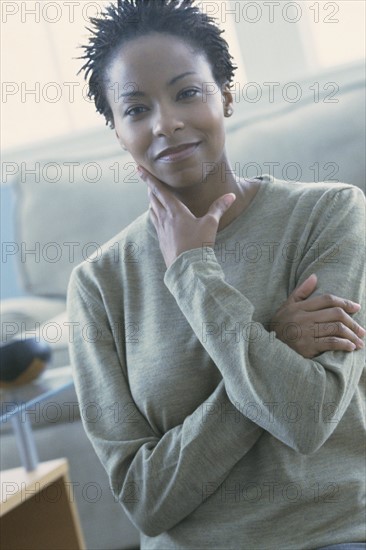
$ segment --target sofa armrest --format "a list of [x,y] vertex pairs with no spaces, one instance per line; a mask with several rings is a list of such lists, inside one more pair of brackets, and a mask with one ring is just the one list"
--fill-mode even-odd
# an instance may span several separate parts
[[65,310],[65,300],[61,299],[55,299],[32,297],[22,297],[18,298],[7,299],[0,302],[1,322],[1,343],[3,344],[15,337],[19,338],[21,334],[29,332],[29,336],[34,335],[33,331],[48,319],[55,317]]

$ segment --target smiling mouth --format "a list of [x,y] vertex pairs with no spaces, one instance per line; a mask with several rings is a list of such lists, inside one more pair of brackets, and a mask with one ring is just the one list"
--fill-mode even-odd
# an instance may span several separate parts
[[162,154],[155,159],[161,162],[167,163],[176,162],[187,158],[191,156],[196,150],[200,144],[200,142],[195,143],[183,145],[172,150]]

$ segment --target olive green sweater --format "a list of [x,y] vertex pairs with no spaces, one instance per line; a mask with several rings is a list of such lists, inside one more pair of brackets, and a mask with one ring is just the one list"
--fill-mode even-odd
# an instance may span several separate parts
[[141,534],[141,549],[194,549],[305,550],[342,542],[365,540],[364,513],[365,446],[364,387],[361,383],[365,352],[327,352],[307,360],[279,340],[268,321],[297,285],[314,272],[319,277],[315,295],[328,292],[362,303],[362,309],[353,317],[364,326],[364,249],[365,205],[363,191],[349,184],[283,182],[266,175],[261,177],[262,185],[249,207],[217,234],[215,247],[202,247],[184,252],[166,269],[154,226],[147,211],[103,246],[103,254],[88,259],[73,270],[68,289],[67,305],[75,336],[70,348],[76,388],[86,432],[110,479],[111,490]]

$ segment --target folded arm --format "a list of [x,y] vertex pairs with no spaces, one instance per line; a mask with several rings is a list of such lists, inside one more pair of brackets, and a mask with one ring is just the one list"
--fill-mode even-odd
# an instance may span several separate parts
[[[239,413],[228,399],[223,380],[209,398],[179,425],[171,429],[162,436],[154,431],[133,400],[126,375],[127,370],[121,359],[123,353],[117,353],[116,346],[104,307],[98,298],[87,293],[81,282],[76,269],[71,276],[68,292],[68,312],[70,320],[77,323],[70,349],[76,391],[81,409],[84,429],[108,475],[112,492],[136,527],[148,536],[155,536],[171,528],[196,509],[210,495],[205,493],[205,482],[221,484],[234,466],[251,448],[261,435],[262,429]],[[87,326],[97,327],[101,336],[95,343],[86,340],[83,328]],[[91,411],[99,414],[86,414],[91,403]]]
[[[331,351],[322,354],[313,359],[306,359],[277,339],[259,323],[253,322],[254,306],[246,297],[225,281],[224,274],[214,255],[213,249],[209,247],[204,251],[198,248],[186,251],[179,255],[166,272],[164,281],[202,344],[222,374],[229,399],[241,411],[248,410],[248,403],[253,404],[254,421],[281,441],[300,453],[309,454],[320,448],[333,432],[348,406],[359,381],[364,363],[364,354],[362,349],[353,352]],[[344,296],[364,306],[364,196],[358,188],[346,188],[341,190],[329,190],[317,207],[323,213],[317,226],[311,218],[306,228],[307,250],[297,267],[297,283],[315,272],[319,281],[316,294],[330,293]],[[234,329],[238,326],[250,327],[237,338]],[[362,324],[361,311],[354,316]],[[319,254],[314,257],[314,244]]]

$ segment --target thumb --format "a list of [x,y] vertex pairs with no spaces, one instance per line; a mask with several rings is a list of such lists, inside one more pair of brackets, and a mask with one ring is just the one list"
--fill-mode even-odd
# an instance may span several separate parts
[[236,199],[236,195],[234,193],[230,193],[224,195],[220,197],[212,203],[207,213],[213,215],[216,219],[218,223],[222,216],[230,207]]
[[288,299],[289,302],[297,302],[305,299],[315,290],[317,283],[317,276],[313,273],[302,283],[297,287],[294,290],[290,295]]

